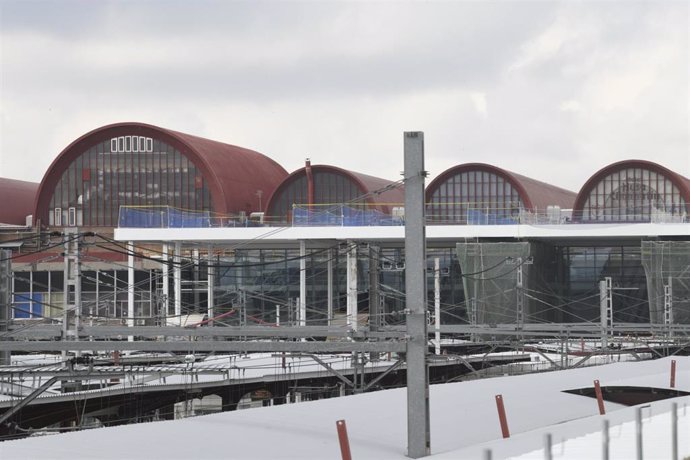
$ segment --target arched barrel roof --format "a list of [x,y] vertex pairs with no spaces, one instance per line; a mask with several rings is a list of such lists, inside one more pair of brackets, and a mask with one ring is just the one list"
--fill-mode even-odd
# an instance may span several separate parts
[[3,203],[0,207],[0,224],[23,225],[27,222],[25,217],[33,213],[33,206],[39,185],[38,183],[24,181],[5,178],[0,178],[0,197],[2,197]]
[[434,193],[450,178],[461,173],[475,171],[487,172],[501,177],[518,191],[526,209],[535,211],[540,210],[545,210],[547,206],[556,205],[567,209],[572,207],[575,200],[576,194],[568,190],[543,182],[485,163],[465,163],[450,168],[442,173],[429,184],[426,190],[426,201],[429,202]]
[[[663,166],[653,162],[645,160],[634,159],[620,161],[606,166],[598,171],[587,180],[578,193],[573,209],[573,214],[576,219],[582,218],[585,204],[600,183],[606,178],[616,173],[627,170],[634,170],[647,171],[655,173],[671,182],[677,189],[686,206],[685,212],[690,215],[690,179],[683,176]],[[659,190],[658,194],[664,194],[664,191]]]
[[78,138],[64,149],[52,163],[41,182],[35,204],[35,215],[46,218],[50,198],[62,174],[76,158],[92,146],[116,137],[130,135],[144,136],[158,139],[173,147],[190,160],[201,172],[207,181],[215,212],[226,213],[255,210],[257,201],[257,191],[261,190],[263,194],[271,194],[275,188],[287,175],[287,171],[275,161],[256,151],[195,136],[143,123],[133,122],[123,122],[100,127]]
[[[328,173],[342,177],[358,188],[358,196],[364,196],[360,203],[366,203],[370,207],[389,214],[394,206],[402,206],[404,199],[404,187],[389,180],[352,171],[329,165],[309,165],[295,171],[285,178],[270,197],[266,206],[266,210],[269,215],[276,213],[275,207],[279,198],[293,184],[302,179],[308,179],[308,173],[314,176],[323,173]],[[338,203],[349,201],[350,197],[337,197]],[[329,204],[321,203],[317,196],[314,204]]]

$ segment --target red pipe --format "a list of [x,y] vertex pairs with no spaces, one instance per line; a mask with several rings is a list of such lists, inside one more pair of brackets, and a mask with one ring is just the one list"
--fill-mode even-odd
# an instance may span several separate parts
[[605,415],[605,409],[604,404],[603,397],[600,385],[599,380],[594,380],[595,393],[596,395],[600,415]]
[[314,183],[313,176],[310,159],[306,159],[305,164],[305,169],[307,180],[307,200],[308,208],[310,211],[315,201]]
[[496,395],[495,397],[499,418],[503,438],[509,438],[510,434],[507,421],[506,414],[502,397],[502,395]]
[[338,420],[336,423],[337,428],[342,460],[352,460],[346,424],[345,420]]

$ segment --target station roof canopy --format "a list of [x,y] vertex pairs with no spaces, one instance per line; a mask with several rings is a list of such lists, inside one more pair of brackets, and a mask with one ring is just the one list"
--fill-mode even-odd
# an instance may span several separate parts
[[148,124],[135,122],[123,122],[100,127],[81,136],[66,147],[52,163],[41,182],[35,206],[37,216],[47,215],[50,199],[57,183],[73,161],[90,148],[99,143],[122,136],[136,135],[149,137],[160,140],[175,148],[195,165],[207,181],[214,206],[213,211],[221,213],[232,213],[254,208],[257,191],[269,196],[278,184],[288,175],[286,170],[272,159],[256,151]]
[[0,207],[0,223],[12,225],[25,225],[27,216],[32,214],[34,201],[36,197],[39,185],[38,183],[24,181],[4,178],[0,178],[0,197],[2,197],[3,203]]

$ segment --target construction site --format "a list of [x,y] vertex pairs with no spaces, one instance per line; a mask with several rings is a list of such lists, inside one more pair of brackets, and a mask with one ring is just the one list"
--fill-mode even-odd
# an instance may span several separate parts
[[[227,411],[319,400],[396,388],[407,387],[407,455],[416,459],[430,454],[429,385],[688,355],[690,346],[690,179],[651,161],[620,161],[596,171],[577,193],[484,163],[458,164],[426,184],[423,132],[405,132],[403,178],[391,181],[305,160],[305,167],[291,173],[258,152],[140,123],[117,123],[88,132],[60,152],[39,185],[2,179],[0,185],[16,194],[3,209],[0,237],[0,440],[189,417]],[[686,395],[674,387],[633,386],[603,389],[603,399],[630,406]],[[594,396],[592,385],[577,394]]]

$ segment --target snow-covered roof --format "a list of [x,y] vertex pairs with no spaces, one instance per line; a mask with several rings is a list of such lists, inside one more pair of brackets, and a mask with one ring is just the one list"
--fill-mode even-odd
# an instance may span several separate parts
[[[353,459],[405,459],[406,433],[406,389],[397,389],[332,399],[230,412],[175,421],[122,426],[0,443],[0,455],[3,459],[32,458],[76,459],[81,458],[174,458],[311,459],[340,458],[335,422],[346,419]],[[526,458],[542,458],[543,433],[552,432],[555,444],[564,436],[571,438],[600,432],[603,417],[610,418],[613,448],[629,449],[630,442],[625,441],[629,422],[634,421],[635,409],[606,402],[607,416],[599,416],[596,399],[562,392],[568,389],[591,387],[595,378],[603,385],[670,388],[670,357],[653,361],[619,363],[555,372],[478,380],[432,386],[430,392],[432,459],[481,458],[484,449],[491,448],[494,459],[515,457],[537,451]],[[649,419],[646,423],[646,459],[662,451],[657,436],[667,436],[665,423]],[[599,458],[602,444],[593,441],[566,446],[557,458]],[[678,371],[676,381],[678,390],[690,391],[690,357],[675,357]],[[498,393],[504,397],[511,439],[502,439],[494,398]],[[690,440],[680,435],[680,458],[690,455]],[[650,404],[652,415],[668,410],[670,400]],[[690,414],[680,409],[679,429],[687,433]],[[690,401],[690,397],[676,399],[683,409]],[[629,458],[626,453],[612,458]]]

